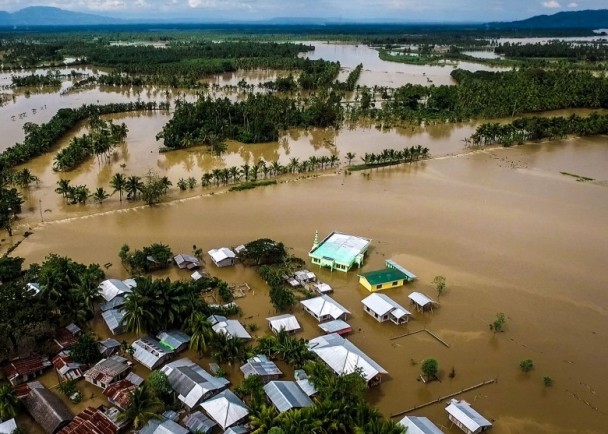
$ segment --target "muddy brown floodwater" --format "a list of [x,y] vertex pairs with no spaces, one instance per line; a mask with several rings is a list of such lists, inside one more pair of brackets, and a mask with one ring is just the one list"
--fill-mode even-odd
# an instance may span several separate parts
[[[63,220],[33,227],[34,233],[12,253],[27,258],[28,263],[41,261],[52,251],[84,262],[115,263],[107,272],[109,277],[127,278],[116,256],[123,242],[136,247],[159,241],[169,244],[175,252],[189,252],[193,243],[206,249],[267,237],[283,241],[295,255],[306,258],[316,229],[322,234],[337,230],[373,238],[371,251],[361,271],[377,270],[387,258],[394,258],[420,277],[414,283],[384,292],[407,307],[407,294],[415,290],[436,297],[431,281],[436,274],[447,277],[447,289],[434,313],[417,314],[408,325],[379,324],[363,312],[360,301],[368,294],[357,282],[357,271],[346,274],[310,268],[335,289],[334,297],[352,312],[350,339],[390,372],[381,386],[369,391],[369,400],[387,416],[489,379],[498,379],[497,383],[461,395],[495,423],[494,433],[603,433],[608,423],[608,377],[602,374],[608,355],[607,339],[608,303],[605,263],[608,256],[608,146],[604,137],[475,152],[459,156],[448,156],[416,164],[370,171],[370,176],[337,174],[243,192],[193,198],[149,208],[143,207]],[[253,291],[237,302],[243,309],[242,321],[259,325],[258,336],[268,333],[264,318],[273,313],[265,286],[252,269],[239,266],[218,271],[207,258],[207,271],[232,283],[248,282]],[[441,382],[423,384],[417,381],[421,360],[433,356],[439,361]],[[448,422],[441,403],[424,408],[414,414],[428,417],[450,433],[460,432]],[[303,324],[302,337],[310,338],[320,333],[315,321],[296,306],[295,313]],[[389,338],[424,327],[434,332],[451,346],[447,348],[423,333],[394,340]],[[506,332],[494,335],[487,327],[499,311],[507,315]],[[526,375],[519,370],[519,361],[530,358],[536,367]],[[559,171],[573,172],[596,180],[583,183]],[[229,372],[233,384],[241,381],[236,366]],[[171,270],[169,277],[188,279],[188,273]],[[555,385],[545,388],[542,377],[551,376]],[[454,368],[456,375],[451,380],[447,374]]]

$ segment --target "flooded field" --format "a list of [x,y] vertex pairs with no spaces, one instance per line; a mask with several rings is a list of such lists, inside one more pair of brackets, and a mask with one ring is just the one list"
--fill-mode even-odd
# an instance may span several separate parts
[[[373,238],[373,246],[362,272],[382,267],[384,259],[394,258],[420,276],[417,282],[385,293],[406,306],[408,293],[414,289],[436,297],[430,281],[438,273],[447,277],[447,290],[440,300],[441,306],[432,313],[418,314],[408,325],[378,324],[362,311],[360,300],[368,294],[357,283],[356,271],[346,274],[311,268],[335,289],[335,298],[354,313],[349,321],[355,331],[349,338],[389,371],[389,378],[369,394],[372,402],[388,415],[495,377],[499,382],[463,395],[482,413],[495,421],[494,433],[605,432],[608,380],[599,374],[608,355],[605,345],[608,308],[603,270],[608,252],[608,233],[604,230],[608,215],[608,149],[605,138],[567,141],[480,152],[422,162],[416,165],[373,170],[369,178],[357,173],[349,176],[337,175],[245,192],[194,198],[153,207],[110,212],[99,215],[65,220],[34,227],[34,234],[13,252],[31,262],[40,261],[51,251],[86,262],[115,263],[107,272],[110,277],[128,277],[118,263],[118,250],[124,242],[137,247],[157,241],[169,244],[177,252],[189,252],[193,243],[208,249],[264,237],[282,240],[294,254],[306,258],[316,228],[322,235],[336,229]],[[266,332],[265,318],[273,313],[265,286],[252,270],[239,265],[233,269],[206,267],[208,271],[232,283],[248,282],[253,291],[239,301],[244,313],[241,321],[259,325],[258,335]],[[441,381],[425,385],[417,381],[420,360],[432,356],[439,360]],[[417,411],[455,434],[440,404]],[[294,309],[303,326],[303,337],[310,338],[319,334],[316,322],[298,307]],[[395,340],[389,338],[424,327],[434,332],[450,345],[448,349],[426,335],[419,334]],[[506,333],[493,334],[487,327],[499,311],[507,315]],[[558,172],[584,169],[598,181],[581,183]],[[526,375],[519,370],[520,360],[533,358],[536,368]],[[551,375],[555,386],[546,388],[541,378]],[[188,273],[171,270],[171,278],[188,278]],[[451,380],[447,375],[453,367],[457,375]],[[231,373],[231,379],[238,382],[239,374]]]

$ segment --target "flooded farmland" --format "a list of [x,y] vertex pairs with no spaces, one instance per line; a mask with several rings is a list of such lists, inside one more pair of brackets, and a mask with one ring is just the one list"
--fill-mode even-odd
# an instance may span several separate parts
[[[358,284],[357,272],[344,273],[321,270],[307,263],[320,279],[335,288],[334,298],[352,312],[350,339],[390,373],[380,387],[369,390],[369,400],[388,416],[492,378],[498,382],[461,395],[494,423],[494,433],[603,433],[608,423],[608,380],[601,372],[607,358],[608,299],[604,272],[608,249],[608,145],[606,137],[568,139],[504,149],[466,150],[463,140],[473,132],[477,123],[444,124],[405,128],[385,128],[372,124],[358,124],[338,130],[287,130],[278,142],[248,145],[229,141],[227,154],[216,158],[200,147],[160,154],[154,137],[170,117],[168,113],[113,115],[106,118],[126,123],[130,131],[125,144],[118,147],[110,163],[100,165],[94,158],[75,171],[59,174],[52,171],[53,152],[26,164],[42,181],[25,195],[24,215],[15,232],[33,231],[12,253],[34,264],[53,252],[87,263],[114,264],[105,272],[112,278],[129,278],[119,262],[118,251],[124,243],[137,247],[163,241],[176,252],[190,253],[193,243],[207,250],[267,237],[284,242],[293,254],[306,259],[316,229],[321,236],[335,229],[373,239],[372,248],[361,272],[380,268],[391,257],[419,276],[417,282],[384,292],[406,307],[411,290],[437,297],[431,282],[436,274],[447,277],[447,289],[435,311],[417,315],[408,325],[379,324],[363,312],[360,300],[369,294]],[[172,192],[166,203],[154,207],[122,205],[113,197],[105,205],[69,206],[54,191],[58,178],[70,178],[73,183],[107,187],[113,172],[142,175],[151,169],[171,179],[200,175],[215,168],[250,164],[260,160],[288,163],[289,159],[337,154],[343,162],[345,153],[379,152],[385,148],[399,149],[418,144],[431,148],[432,160],[347,175],[337,168],[314,178],[281,180],[278,185],[237,193],[213,194],[199,187],[192,193]],[[92,89],[60,97],[54,94],[17,95],[15,102],[0,108],[3,149],[22,139],[21,125],[26,121],[45,122],[59,107],[77,107],[84,103],[173,99],[161,89],[142,92]],[[241,322],[258,326],[257,336],[268,333],[265,318],[274,314],[266,285],[252,268],[215,269],[207,257],[205,270],[231,283],[248,283],[253,290],[237,302],[243,310]],[[352,61],[341,66],[351,68],[362,60],[372,86],[380,76],[402,77],[402,83],[435,74],[449,78],[450,67],[399,73],[411,65],[394,64],[394,70],[383,70],[362,47],[333,46],[327,48]],[[429,417],[447,433],[461,432],[450,424],[442,405],[437,403],[412,414]],[[441,382],[419,383],[420,361],[433,356],[439,361]],[[311,338],[320,334],[317,323],[298,306],[294,310],[304,329],[297,337]],[[78,383],[86,398],[78,408],[103,403],[100,390]],[[500,311],[508,317],[504,333],[493,334],[488,326]],[[426,334],[390,339],[425,327],[450,344],[444,346]],[[209,81],[236,85],[244,76],[229,74]],[[526,375],[519,370],[519,361],[533,358],[536,368]],[[83,123],[59,144],[58,150],[87,129]],[[253,71],[245,80],[268,81],[273,74]],[[91,326],[101,338],[109,335],[99,317]],[[174,269],[165,274],[173,279],[189,279],[189,273]],[[233,384],[241,380],[237,365],[227,369]],[[47,373],[41,381],[50,387],[56,384],[55,373]],[[28,111],[28,120],[9,121],[12,114]],[[543,386],[544,375],[554,379],[553,387]],[[206,368],[209,361],[187,353]],[[48,106],[34,115],[31,108]]]

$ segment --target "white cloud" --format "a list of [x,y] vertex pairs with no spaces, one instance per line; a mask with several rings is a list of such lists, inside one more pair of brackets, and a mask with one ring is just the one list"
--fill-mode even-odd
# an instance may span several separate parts
[[555,0],[550,0],[542,3],[543,7],[553,9],[561,8],[561,4]]
[[568,6],[570,8],[575,8],[579,6],[579,4],[575,2],[571,2],[573,3],[569,3]]

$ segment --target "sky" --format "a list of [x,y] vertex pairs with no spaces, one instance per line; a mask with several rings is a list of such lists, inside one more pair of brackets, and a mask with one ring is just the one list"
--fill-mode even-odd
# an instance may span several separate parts
[[608,0],[0,0],[0,10],[13,11],[30,6],[52,6],[70,10],[131,19],[157,19],[164,20],[173,18],[197,20],[259,20],[281,17],[331,18],[346,21],[360,21],[377,20],[411,22],[476,22],[509,21],[542,14],[552,14],[562,11],[608,8]]

